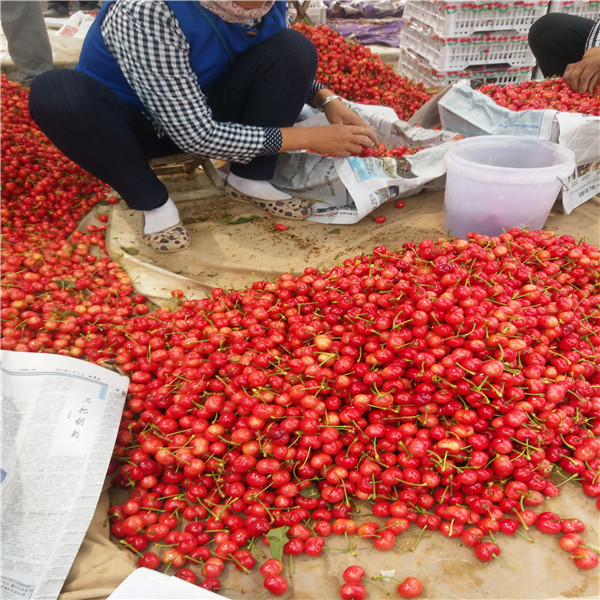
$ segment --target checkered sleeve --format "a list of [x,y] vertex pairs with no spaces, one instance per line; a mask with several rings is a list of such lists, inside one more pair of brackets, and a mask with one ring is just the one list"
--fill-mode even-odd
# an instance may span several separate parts
[[312,87],[309,93],[309,96],[306,102],[308,104],[312,106],[314,97],[317,92],[321,89],[325,89],[325,86],[315,80],[312,85]]
[[281,146],[281,133],[277,127],[262,127],[215,121],[189,62],[189,45],[175,17],[165,2],[154,0],[121,0],[111,5],[102,23],[102,34],[107,47],[119,64],[126,79],[145,106],[148,115],[159,132],[166,135],[183,151],[211,158],[246,163],[257,156],[277,154]]
[[591,48],[600,46],[600,18],[598,18],[595,23],[587,39],[586,44],[586,50],[589,50]]

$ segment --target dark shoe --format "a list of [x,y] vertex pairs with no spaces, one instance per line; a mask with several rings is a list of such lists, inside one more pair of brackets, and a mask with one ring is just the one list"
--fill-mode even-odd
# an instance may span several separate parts
[[226,181],[224,189],[226,195],[230,198],[239,201],[252,204],[276,216],[304,220],[311,216],[312,212],[310,204],[307,200],[295,197],[282,200],[268,200],[249,196],[237,190]]
[[181,222],[173,226],[165,229],[158,232],[142,235],[142,240],[155,251],[164,253],[181,251],[188,247],[190,243],[190,238],[188,233]]
[[50,3],[47,9],[44,11],[43,16],[46,18],[61,18],[69,16],[69,9],[61,4],[57,3]]

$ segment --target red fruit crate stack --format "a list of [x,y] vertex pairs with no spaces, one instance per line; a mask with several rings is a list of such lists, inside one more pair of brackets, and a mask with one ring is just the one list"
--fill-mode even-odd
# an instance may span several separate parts
[[408,21],[403,24],[402,35],[402,44],[405,48],[409,48],[428,61],[429,66],[439,71],[451,71],[462,70],[479,65],[493,65],[504,64],[512,67],[517,66],[531,66],[535,63],[535,59],[529,47],[527,34],[510,31],[485,32],[475,33],[468,36],[461,36],[441,37],[432,33],[430,29],[413,21]]
[[551,0],[548,12],[552,13],[557,12],[574,15],[586,18],[597,19],[600,15],[600,0]]
[[462,79],[470,79],[475,87],[487,83],[505,84],[510,83],[520,83],[531,79],[534,66],[518,66],[514,67],[506,66],[501,67],[484,65],[463,70],[439,71],[430,66],[423,57],[405,48],[401,48],[400,52],[398,72],[418,83],[422,83],[426,87],[437,87],[449,85]]
[[484,83],[517,83],[531,79],[535,64],[535,59],[528,45],[527,34],[531,25],[548,11],[549,0],[511,1],[499,2],[456,0],[406,0],[403,15],[404,22],[401,38],[398,71],[426,85],[446,85],[460,79],[469,79]]

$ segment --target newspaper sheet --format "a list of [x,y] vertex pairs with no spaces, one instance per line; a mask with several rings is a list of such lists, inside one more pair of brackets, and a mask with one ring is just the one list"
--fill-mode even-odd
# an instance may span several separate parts
[[[366,122],[371,124],[377,133],[379,142],[390,148],[401,146],[424,148],[413,155],[396,158],[364,158],[355,156],[347,158],[333,157],[307,152],[291,152],[280,155],[273,184],[296,196],[318,201],[313,206],[313,213],[309,220],[329,224],[355,224],[385,202],[413,196],[423,190],[433,191],[443,188],[445,177],[444,157],[456,135],[448,131],[427,129],[399,120],[393,109],[383,106],[364,105],[347,102]],[[328,124],[324,114],[308,111],[296,127]]]
[[120,420],[129,379],[105,368],[74,358],[50,354],[3,351],[0,355],[2,378],[2,459],[0,474],[2,557],[1,595],[2,600],[29,599],[54,600],[58,596],[92,518],[104,483]]

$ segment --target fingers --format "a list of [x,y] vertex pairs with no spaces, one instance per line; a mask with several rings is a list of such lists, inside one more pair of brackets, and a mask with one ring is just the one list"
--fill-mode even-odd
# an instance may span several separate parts
[[582,61],[567,65],[563,77],[564,80],[571,89],[578,93],[592,92],[600,79],[600,74],[598,66],[588,61]]
[[371,148],[375,145],[367,138],[363,138],[363,140],[359,142],[352,142],[337,150],[335,154],[337,156],[345,158],[346,157],[359,155],[363,150],[365,148]]
[[326,127],[314,127],[315,136],[310,144],[308,148],[322,154],[333,155],[343,157],[360,154],[364,148],[373,148],[378,142],[375,131],[368,126],[336,124],[332,124]]
[[369,139],[360,141],[362,147],[371,147],[377,143],[377,135],[373,128],[369,125],[356,113],[343,105],[340,107],[334,106],[335,110],[331,110],[331,114],[328,114],[327,117],[332,125],[341,125],[354,135],[360,135],[365,136]]
[[374,140],[368,135],[364,135],[360,137],[360,142],[359,142],[362,147],[374,147],[376,144],[376,139]]
[[[364,142],[362,141],[358,142],[353,142],[348,144],[342,149],[337,152],[337,156],[346,157],[353,155],[357,155],[361,153],[364,148],[371,148],[375,145],[369,140]],[[362,139],[367,140],[367,137]]]
[[376,146],[376,142],[371,139],[368,135],[360,135],[352,140],[351,145],[347,147],[350,148],[352,154],[360,154],[364,148],[372,148]]
[[592,47],[585,52],[581,61],[567,66],[567,70],[572,81],[571,87],[580,93],[588,92],[593,93],[596,86],[600,79],[600,47]]
[[588,92],[592,92],[598,82],[598,74],[597,70],[590,65],[588,68],[584,69],[579,79],[579,88],[577,91],[580,93]]
[[359,115],[352,111],[350,111],[343,120],[346,124],[366,127],[370,127]]
[[567,85],[577,92],[580,92],[579,88],[579,84],[580,72],[582,66],[581,63],[572,63],[567,66],[563,75],[563,78]]
[[361,136],[363,140],[361,143],[362,146],[371,147],[377,143],[377,136],[375,132],[371,127],[367,126],[353,126],[357,134]]

